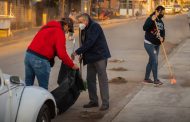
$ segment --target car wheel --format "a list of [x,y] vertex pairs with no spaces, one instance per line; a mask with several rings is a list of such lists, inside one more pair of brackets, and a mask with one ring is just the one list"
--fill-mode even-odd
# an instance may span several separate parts
[[50,113],[49,107],[45,104],[41,107],[41,108],[38,115],[37,120],[37,122],[51,122]]

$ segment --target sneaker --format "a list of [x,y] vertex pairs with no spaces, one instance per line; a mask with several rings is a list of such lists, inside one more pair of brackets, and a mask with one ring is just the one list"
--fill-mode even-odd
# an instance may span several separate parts
[[164,83],[159,80],[157,80],[153,82],[155,83],[153,84],[158,85],[162,85]]
[[98,103],[89,102],[89,103],[84,105],[83,108],[87,108],[98,107],[99,106]]
[[102,111],[104,111],[109,109],[109,105],[102,105],[99,110]]
[[150,79],[146,80],[142,81],[145,83],[155,83]]

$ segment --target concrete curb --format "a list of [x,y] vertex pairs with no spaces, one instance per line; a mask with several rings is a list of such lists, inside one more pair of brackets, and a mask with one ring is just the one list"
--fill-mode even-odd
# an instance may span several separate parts
[[118,105],[113,108],[112,109],[108,111],[109,112],[104,115],[104,117],[98,122],[112,122],[110,121],[114,120],[115,116],[116,118],[117,116],[123,109],[131,100],[131,98],[132,100],[134,96],[143,88],[142,85],[138,85],[130,94],[128,94],[125,96],[123,98],[118,104]]
[[[184,42],[185,44],[187,40],[190,39],[190,37],[188,37],[186,38],[182,40],[181,40],[179,44],[177,44],[177,46],[173,48],[169,54],[167,54],[169,61],[171,57],[184,45]],[[166,62],[162,60],[160,63],[160,64],[158,68],[159,69],[163,67],[166,63]],[[161,46],[161,48],[162,48],[162,47]]]

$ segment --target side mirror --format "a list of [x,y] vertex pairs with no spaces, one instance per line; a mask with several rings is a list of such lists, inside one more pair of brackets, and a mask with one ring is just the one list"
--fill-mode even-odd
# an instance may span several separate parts
[[10,78],[10,82],[17,84],[21,83],[20,82],[20,78],[17,76],[11,76]]

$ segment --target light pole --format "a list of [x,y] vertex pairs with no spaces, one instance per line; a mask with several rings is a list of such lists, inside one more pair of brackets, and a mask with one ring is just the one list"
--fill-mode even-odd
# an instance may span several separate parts
[[88,0],[82,0],[81,3],[82,7],[81,5],[81,11],[85,13],[88,13],[89,15],[90,11],[90,1]]
[[129,13],[129,0],[126,0],[127,13],[128,15]]
[[148,13],[151,13],[152,11],[152,0],[148,0],[147,3],[147,9]]

